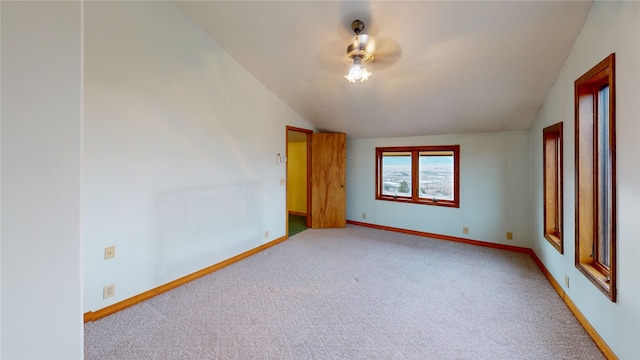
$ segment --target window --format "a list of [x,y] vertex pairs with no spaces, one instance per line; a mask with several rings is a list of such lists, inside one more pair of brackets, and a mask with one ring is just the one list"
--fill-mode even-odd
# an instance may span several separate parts
[[616,236],[615,189],[616,185],[615,150],[615,55],[612,54],[581,77],[575,83],[575,117],[576,197],[576,267],[586,276],[607,296],[614,302],[616,295],[616,265],[615,244]]
[[563,205],[563,174],[562,159],[563,155],[562,134],[562,123],[558,123],[543,129],[543,177],[544,209],[544,236],[549,242],[553,246],[562,254],[563,252],[562,229]]
[[453,207],[459,207],[459,145],[451,145],[449,146],[393,147],[376,148],[376,199],[383,200],[406,202]]

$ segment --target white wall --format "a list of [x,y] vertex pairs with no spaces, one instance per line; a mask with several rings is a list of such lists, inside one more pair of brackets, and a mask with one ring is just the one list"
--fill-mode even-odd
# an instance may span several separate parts
[[[312,127],[285,105],[183,15],[171,2],[86,2],[85,7],[85,108],[83,225],[84,231],[85,311],[94,311],[224,260],[286,234],[286,188],[278,182],[286,176],[286,165],[276,165],[276,154],[286,151],[286,125],[308,128]],[[102,287],[113,282],[116,286],[116,296],[103,301]],[[116,245],[116,258],[111,260],[103,260],[104,247]]]
[[81,98],[81,26],[82,4],[78,2],[19,2],[1,1],[2,98],[1,115],[1,279],[1,359],[81,359],[83,352],[80,217]]
[[[638,221],[640,214],[640,108],[640,2],[596,2],[587,21],[531,130],[532,156],[532,185],[533,249],[560,285],[564,286],[564,275],[570,276],[570,287],[563,289],[620,359],[640,359],[640,288]],[[588,280],[574,266],[575,246],[575,197],[574,102],[574,81],[611,53],[616,53],[616,72],[617,116],[616,120],[617,150],[617,252],[618,280],[617,303],[612,303]],[[561,121],[564,125],[564,255],[559,254],[543,237],[542,140],[542,128]]]
[[[377,139],[347,139],[347,219],[374,224],[515,246],[530,247],[530,191],[529,138],[528,131],[506,132]],[[460,208],[453,208],[375,200],[375,148],[391,146],[450,145],[460,144]],[[513,232],[513,240],[506,240],[506,232]],[[465,226],[470,228],[469,234],[462,234]],[[362,212],[367,214],[366,219],[362,219]]]

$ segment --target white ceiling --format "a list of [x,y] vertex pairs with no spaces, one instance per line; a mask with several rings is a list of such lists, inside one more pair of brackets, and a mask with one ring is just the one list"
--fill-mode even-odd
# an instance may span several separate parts
[[[351,137],[364,138],[464,133],[527,129],[533,121],[585,22],[593,2],[571,1],[470,2],[396,1],[175,1],[176,5],[230,55],[300,115],[321,131],[345,132]],[[367,67],[373,74],[366,82],[350,83],[343,78],[349,67],[341,61],[353,36],[350,25],[355,18],[365,21],[365,31],[388,49],[396,49],[394,57],[379,56]]]

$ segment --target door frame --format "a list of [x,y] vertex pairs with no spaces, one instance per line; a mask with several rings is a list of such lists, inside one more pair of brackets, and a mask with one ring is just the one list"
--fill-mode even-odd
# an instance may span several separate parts
[[[306,214],[306,226],[310,228],[311,222],[311,183],[310,179],[311,173],[311,138],[312,130],[290,126],[286,126],[285,132],[286,146],[286,155],[289,159],[289,131],[307,134],[306,135],[307,160],[306,167],[306,185],[307,189]],[[286,194],[285,198],[286,206],[285,204],[286,212],[286,232],[287,238],[289,237],[288,214],[289,216],[288,199],[288,192],[289,188],[288,175],[288,168],[289,164],[287,160],[286,165]]]

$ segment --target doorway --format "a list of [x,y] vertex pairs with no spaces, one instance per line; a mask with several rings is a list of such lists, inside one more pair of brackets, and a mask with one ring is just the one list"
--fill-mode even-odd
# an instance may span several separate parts
[[287,237],[292,236],[305,230],[310,226],[310,210],[311,202],[310,181],[309,183],[311,155],[310,148],[312,130],[286,126],[286,142],[287,140],[286,152],[287,160],[286,164],[287,170],[286,192],[287,214]]

